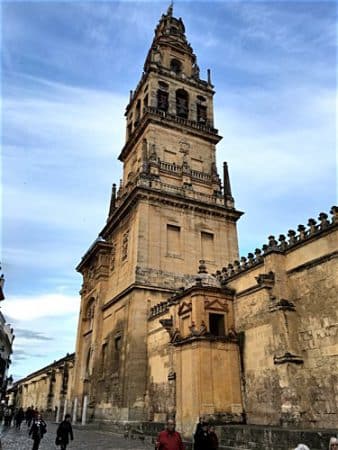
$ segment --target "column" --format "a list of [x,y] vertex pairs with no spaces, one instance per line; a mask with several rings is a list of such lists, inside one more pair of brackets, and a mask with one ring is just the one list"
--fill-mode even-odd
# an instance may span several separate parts
[[88,400],[88,396],[86,395],[85,394],[83,402],[82,419],[82,425],[85,425],[86,423],[87,408]]

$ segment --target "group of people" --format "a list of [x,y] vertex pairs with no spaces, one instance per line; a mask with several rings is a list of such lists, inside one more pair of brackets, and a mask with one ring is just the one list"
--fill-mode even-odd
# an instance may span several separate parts
[[[218,450],[218,439],[213,425],[211,425],[201,419],[197,425],[196,430],[194,434],[194,450]],[[175,430],[175,423],[173,419],[169,419],[166,425],[166,429],[159,433],[156,442],[156,450],[185,450],[180,434]]]
[[200,418],[198,423],[193,437],[194,441],[194,450],[218,450],[218,439],[217,435],[215,431],[215,427],[207,422]]
[[[218,438],[214,426],[200,418],[199,423],[197,424],[195,432],[193,436],[193,450],[218,450]],[[185,448],[180,435],[175,429],[175,423],[173,419],[167,420],[166,429],[159,433],[156,442],[156,450],[185,450]],[[338,450],[338,438],[331,436],[329,444],[329,450]],[[308,446],[304,444],[299,444],[295,450],[311,450]]]
[[[55,443],[62,450],[66,450],[67,446],[69,443],[69,438],[73,441],[73,433],[71,423],[71,416],[68,414],[66,414],[64,419],[59,425],[57,429]],[[37,414],[37,416],[33,418],[33,422],[30,428],[29,433],[33,440],[33,445],[32,450],[38,450],[42,438],[47,431],[47,427],[46,423],[42,418],[41,414]]]
[[[32,450],[38,450],[42,439],[47,431],[47,425],[43,418],[41,413],[36,409],[32,407],[28,407],[25,412],[22,407],[14,411],[11,407],[6,407],[3,414],[4,420],[4,424],[6,427],[10,427],[14,417],[15,428],[20,430],[22,422],[25,421],[28,429],[28,434],[31,439],[32,437],[33,443]],[[70,439],[73,440],[73,432],[71,422],[71,416],[66,413],[64,420],[59,425],[56,432],[55,445],[60,446],[60,450],[66,450]]]
[[11,426],[13,421],[16,429],[20,429],[22,422],[26,421],[26,425],[30,427],[34,416],[38,415],[38,411],[29,406],[25,412],[22,407],[13,409],[11,406],[7,406],[1,410],[0,421],[4,420],[4,426],[9,427]]

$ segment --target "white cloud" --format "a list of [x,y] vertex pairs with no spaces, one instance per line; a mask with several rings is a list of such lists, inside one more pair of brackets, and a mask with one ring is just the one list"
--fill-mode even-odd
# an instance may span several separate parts
[[7,314],[12,318],[19,321],[30,321],[38,319],[44,319],[62,317],[75,314],[79,312],[80,296],[71,296],[58,293],[53,294],[49,293],[47,294],[40,294],[33,297],[17,296],[12,296],[3,304],[2,309],[5,315]]

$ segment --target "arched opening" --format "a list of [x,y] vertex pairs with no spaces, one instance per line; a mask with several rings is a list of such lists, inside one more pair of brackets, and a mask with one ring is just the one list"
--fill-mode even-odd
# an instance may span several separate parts
[[175,59],[172,59],[170,63],[170,70],[174,72],[176,75],[180,75],[182,71],[182,64],[179,60]]
[[198,95],[200,96],[197,96],[197,122],[204,123],[208,122],[207,121],[207,112],[206,99],[202,96]]
[[141,109],[141,101],[139,98],[136,104],[135,115],[135,119],[134,126],[135,128],[138,124],[140,119]]
[[165,91],[161,89],[158,89],[157,92],[157,109],[161,110],[159,111],[167,112],[168,110],[168,92]]
[[183,89],[180,89],[176,91],[176,115],[179,117],[184,118],[188,118],[189,108],[189,97],[188,92]]

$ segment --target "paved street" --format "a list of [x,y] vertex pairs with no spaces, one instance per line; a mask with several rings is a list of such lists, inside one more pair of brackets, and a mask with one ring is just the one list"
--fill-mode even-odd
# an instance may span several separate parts
[[[67,449],[72,450],[122,450],[126,449],[141,450],[151,450],[155,447],[150,441],[142,442],[140,440],[126,439],[118,435],[104,431],[84,430],[74,429],[74,441],[71,442]],[[2,444],[3,450],[31,450],[33,443],[32,439],[28,435],[27,427],[24,424],[21,431],[16,431],[13,427],[8,430],[3,430],[2,437]],[[39,450],[48,450],[60,448],[55,446],[56,424],[48,423],[47,433],[41,442]]]

